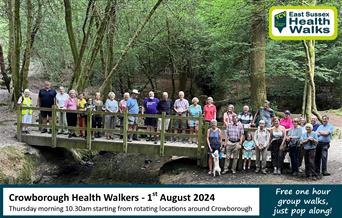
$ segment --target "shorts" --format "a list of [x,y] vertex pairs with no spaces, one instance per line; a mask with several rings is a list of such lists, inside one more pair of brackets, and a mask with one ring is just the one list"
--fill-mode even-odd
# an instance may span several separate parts
[[253,155],[253,153],[254,152],[250,151],[243,150],[243,158],[246,159],[251,159]]
[[189,120],[188,123],[189,127],[191,128],[195,127],[199,125],[199,121],[197,120]]
[[[181,119],[175,118],[174,124],[174,128],[177,129],[186,129],[187,127],[187,120],[185,119]],[[180,115],[177,114],[177,116],[182,117],[186,117],[186,113],[183,113]]]
[[157,127],[157,118],[146,117],[145,120],[144,124],[146,125],[144,126],[150,126]]
[[50,117],[48,118],[52,117],[52,111],[41,111],[40,114],[42,118],[45,118]]
[[138,117],[133,116],[129,116],[128,119],[128,124],[131,125],[137,125],[138,123]]
[[[166,118],[165,121],[165,125],[164,123],[165,127],[165,130],[168,130],[169,129],[170,119],[171,118]],[[160,118],[158,118],[157,130],[160,131],[161,131],[162,123],[162,119]]]
[[32,122],[32,114],[24,114],[26,115],[22,115],[22,123],[27,124],[31,124]]
[[222,146],[218,145],[214,147],[210,147],[212,148],[212,152],[211,153],[209,148],[208,154],[211,155],[213,153],[217,150],[220,152],[221,152],[220,149],[220,147]]

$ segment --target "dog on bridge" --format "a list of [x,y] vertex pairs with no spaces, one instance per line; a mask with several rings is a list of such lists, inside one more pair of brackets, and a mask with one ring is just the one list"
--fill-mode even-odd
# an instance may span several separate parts
[[221,173],[221,169],[219,165],[219,151],[217,150],[215,150],[215,152],[211,154],[213,159],[213,175],[215,178],[216,172],[217,172],[220,177]]

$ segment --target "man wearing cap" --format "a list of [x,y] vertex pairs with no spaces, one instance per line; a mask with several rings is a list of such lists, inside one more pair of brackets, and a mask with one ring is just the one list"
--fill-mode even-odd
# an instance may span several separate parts
[[290,115],[291,115],[290,111],[288,110],[287,110],[283,113],[285,114],[284,118],[281,118],[280,121],[280,125],[284,127],[285,127],[286,131],[287,131],[292,128],[293,128],[293,121]]
[[330,174],[327,170],[328,148],[329,150],[330,145],[330,141],[331,141],[334,129],[332,125],[330,124],[329,123],[329,118],[327,115],[323,115],[325,116],[322,116],[322,124],[317,128],[316,132],[318,136],[318,143],[316,148],[315,161],[316,172],[319,176],[322,173],[323,176],[329,176]]
[[257,173],[260,172],[260,156],[262,159],[261,168],[261,172],[264,174],[266,174],[266,168],[267,154],[267,150],[269,145],[270,135],[269,131],[265,128],[265,121],[260,119],[258,128],[256,131],[254,135],[254,139],[256,146],[256,168],[255,172]]
[[264,104],[264,107],[259,108],[255,115],[252,123],[253,123],[254,126],[256,122],[257,124],[259,120],[264,120],[265,122],[265,127],[267,128],[271,128],[272,126],[272,119],[275,115],[274,111],[270,108],[270,102],[266,100]]
[[[55,98],[57,94],[57,92],[53,89],[51,88],[51,84],[49,81],[45,81],[44,84],[44,88],[39,91],[38,98],[38,103],[37,103],[39,107],[48,108],[52,108],[52,107],[55,103]],[[41,111],[40,114],[42,118],[43,122],[41,122],[45,125],[47,125],[48,121],[50,124],[50,120],[52,116],[52,112],[50,111]],[[48,132],[47,128],[43,128],[41,132],[44,133]],[[49,130],[50,133],[52,131],[50,130]]]
[[[61,86],[60,88],[59,86],[59,91],[56,96],[56,106],[60,109],[65,109],[65,103],[69,96],[66,92],[65,94],[65,90],[63,86]],[[63,128],[59,129],[58,134],[63,134],[61,133],[68,134],[67,125],[68,127],[67,123],[66,112],[60,111],[59,113],[58,111],[59,125],[59,126],[63,126],[61,127]]]
[[[25,89],[23,95],[18,100],[17,104],[26,107],[32,107],[32,99],[30,96],[30,91],[29,89]],[[21,113],[22,117],[22,123],[25,124],[31,124],[32,122],[32,110],[30,109],[22,109]],[[29,134],[27,127],[28,126],[23,126],[23,128],[22,132],[28,134]]]
[[237,116],[235,113],[232,117],[232,123],[228,124],[226,131],[226,143],[224,146],[226,153],[226,159],[224,165],[224,171],[221,173],[223,174],[227,173],[230,162],[231,156],[233,155],[232,173],[235,174],[236,172],[237,163],[239,158],[239,154],[244,137],[244,130],[243,126],[239,123],[238,124]]
[[[128,114],[138,114],[139,112],[139,106],[137,100],[139,94],[141,94],[137,91],[139,90],[133,89],[131,95],[131,97],[127,100],[127,104],[126,104],[128,112]],[[137,125],[138,117],[136,116],[128,116],[128,126],[130,131],[137,131]],[[130,134],[128,140],[130,142],[132,142],[133,138],[133,134]],[[135,135],[134,140],[138,140],[138,137],[136,136]]]

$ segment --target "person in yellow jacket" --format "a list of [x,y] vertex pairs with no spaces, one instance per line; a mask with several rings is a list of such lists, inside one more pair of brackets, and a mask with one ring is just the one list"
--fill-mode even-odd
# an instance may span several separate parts
[[[26,107],[31,107],[33,106],[32,102],[32,98],[30,97],[30,93],[31,93],[29,89],[25,89],[23,94],[19,99],[17,103],[19,105]],[[25,124],[31,124],[32,122],[32,110],[30,109],[22,109],[22,123]],[[22,132],[27,134],[29,133],[28,130],[27,126],[24,126],[22,130]]]

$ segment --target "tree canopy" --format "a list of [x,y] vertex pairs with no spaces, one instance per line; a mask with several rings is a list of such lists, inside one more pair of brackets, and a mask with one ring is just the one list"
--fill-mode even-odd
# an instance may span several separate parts
[[[55,85],[61,85],[78,89],[78,91],[100,89],[106,92],[111,89],[120,96],[126,91],[136,88],[144,92],[151,90],[158,92],[168,91],[173,98],[178,90],[184,90],[188,97],[199,96],[202,101],[205,96],[213,96],[218,103],[233,103],[239,105],[250,103],[254,93],[250,91],[253,74],[253,56],[255,50],[253,34],[259,36],[253,21],[256,13],[266,15],[258,24],[267,23],[268,10],[271,6],[280,4],[289,5],[298,1],[256,0],[252,1],[242,0],[143,0],[110,0],[106,1],[90,0],[36,0],[0,0],[0,7],[7,9],[0,12],[0,43],[3,49],[6,72],[11,76],[18,91],[32,85],[25,80],[30,64],[39,65],[44,77],[53,81]],[[301,113],[305,77],[306,57],[302,41],[274,41],[268,38],[267,25],[264,25],[265,54],[264,65],[267,93],[267,98],[272,101],[274,107],[281,109],[288,109]],[[338,38],[333,41],[316,41],[315,77],[318,109],[341,107],[342,85],[342,28],[339,28]],[[319,4],[334,5],[340,10],[342,0],[329,0]],[[342,17],[340,11],[339,26],[341,26]],[[15,78],[24,78],[19,81]]]

